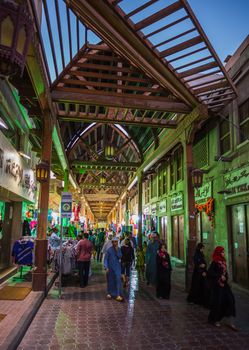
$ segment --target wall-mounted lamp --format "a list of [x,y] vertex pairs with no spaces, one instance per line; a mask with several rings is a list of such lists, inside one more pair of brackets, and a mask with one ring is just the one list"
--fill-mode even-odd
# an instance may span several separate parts
[[50,168],[49,164],[45,162],[42,162],[36,165],[36,180],[41,183],[43,183],[47,182],[50,177]]
[[207,173],[207,171],[200,169],[193,169],[191,173],[192,179],[192,181],[193,187],[198,188],[200,188],[202,186],[203,180],[203,174],[206,173]]

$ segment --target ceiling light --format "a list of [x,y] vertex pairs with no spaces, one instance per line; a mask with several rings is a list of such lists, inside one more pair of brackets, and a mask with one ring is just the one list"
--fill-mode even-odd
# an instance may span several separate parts
[[3,128],[8,129],[8,127],[4,121],[0,118],[0,128]]
[[53,171],[51,169],[50,174],[50,179],[56,179],[56,177]]
[[32,158],[30,156],[20,151],[19,150],[19,154],[23,157],[30,160]]

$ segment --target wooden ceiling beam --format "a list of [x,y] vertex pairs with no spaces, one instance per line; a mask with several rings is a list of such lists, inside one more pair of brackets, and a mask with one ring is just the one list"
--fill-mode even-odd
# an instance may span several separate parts
[[122,90],[138,91],[149,92],[153,92],[155,93],[160,92],[164,92],[165,90],[161,88],[144,87],[133,85],[121,85],[109,83],[97,82],[85,80],[86,81],[71,79],[62,79],[60,82],[64,84],[68,84],[78,86],[92,86],[96,88],[97,87],[110,88],[117,90],[117,89]]
[[126,67],[120,68],[116,66],[106,65],[97,64],[89,63],[81,63],[77,62],[76,64],[75,62],[75,66],[80,68],[93,69],[98,70],[111,71],[118,72],[120,71],[128,73],[133,72],[138,72],[134,69],[136,68],[128,67]]
[[176,1],[176,2],[161,10],[144,19],[139,22],[135,24],[135,30],[138,31],[160,20],[168,16],[181,9],[182,8],[182,4],[178,1]]
[[[199,94],[204,92],[208,93],[209,92],[215,93],[217,91],[215,91],[216,89],[228,87],[229,83],[227,81],[224,81],[214,84],[213,85],[211,81],[210,84],[210,85],[196,89],[194,90],[196,94]],[[230,86],[229,87],[230,89]]]
[[51,93],[53,102],[63,102],[84,104],[88,104],[112,107],[125,108],[148,110],[156,110],[168,112],[181,113],[189,113],[191,110],[191,108],[185,104],[181,102],[172,100],[168,98],[164,97],[159,97],[129,94],[125,94],[111,93],[100,91],[90,91],[86,89],[82,89],[61,87],[58,87]]
[[141,164],[138,162],[134,163],[128,162],[123,162],[103,161],[84,161],[74,160],[70,164],[74,172],[78,172],[82,169],[87,170],[99,170],[106,171],[104,170],[111,171],[136,171]]
[[[118,80],[134,82],[139,83],[152,83],[152,82],[149,78],[145,78],[126,76],[121,76],[114,74],[107,74],[95,72],[88,72],[76,70],[71,70],[67,73],[74,76],[95,78],[113,80]],[[132,71],[131,74],[137,73]]]
[[202,37],[199,35],[186,41],[176,45],[170,48],[164,50],[160,52],[160,57],[164,57],[172,55],[176,53],[184,50],[190,47],[194,46],[203,42]]
[[102,184],[95,182],[97,183],[84,183],[81,185],[80,183],[80,187],[83,188],[87,189],[87,188],[91,189],[89,188],[119,188],[123,189],[126,185],[127,184],[117,183],[108,183]]
[[[192,93],[178,78],[171,70],[150,47],[143,42],[142,37],[135,33],[134,26],[130,26],[124,21],[120,20],[120,16],[115,7],[111,6],[107,1],[93,0],[90,2],[86,0],[70,0],[70,8],[75,11],[81,20],[92,30],[112,49],[119,55],[126,58],[132,64],[139,69],[145,74],[154,80],[161,86],[171,91],[171,93],[178,97],[188,105],[192,106],[192,108],[198,104],[198,101]],[[171,11],[169,6],[160,13],[159,17],[163,18],[168,14],[167,11],[172,13],[182,6],[178,0],[177,5],[172,4]],[[153,17],[152,22],[156,19]],[[151,22],[151,18],[148,20]]]
[[132,126],[158,128],[169,128],[173,129],[177,127],[177,122],[173,120],[158,119],[144,118],[137,117],[132,120],[126,117],[121,119],[114,118],[110,119],[104,115],[86,114],[81,113],[76,116],[68,114],[60,114],[57,116],[60,121],[69,122],[95,122],[107,124],[134,125]]
[[[117,62],[121,60],[123,60],[123,59],[117,56],[109,55],[93,54],[87,53],[81,58],[93,59],[91,60],[106,61]],[[111,53],[113,52],[111,51],[110,51]]]
[[182,78],[188,77],[201,72],[206,71],[210,69],[218,67],[218,65],[216,61],[215,61],[208,63],[185,71],[181,73],[179,73],[179,76]]

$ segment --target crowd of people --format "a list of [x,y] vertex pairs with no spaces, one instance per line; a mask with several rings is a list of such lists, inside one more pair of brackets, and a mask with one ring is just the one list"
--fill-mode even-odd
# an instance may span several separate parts
[[[112,231],[108,231],[102,230],[83,232],[77,235],[78,242],[75,247],[75,252],[79,273],[80,287],[85,288],[88,284],[88,282],[91,259],[102,262],[106,273],[107,289],[107,299],[114,299],[118,301],[123,301],[123,289],[129,287],[130,278],[132,269],[136,269],[140,281],[145,281],[149,284],[155,286],[156,297],[162,299],[169,299],[171,291],[171,274],[172,270],[171,259],[164,241],[160,240],[158,233],[154,232],[139,247],[135,238],[130,232],[116,234]],[[187,303],[200,305],[209,309],[208,321],[217,327],[220,327],[220,321],[224,318],[229,318],[228,324],[233,330],[237,330],[230,318],[235,317],[235,302],[234,297],[228,282],[228,275],[224,248],[219,246],[214,251],[211,263],[208,268],[204,253],[204,245],[200,242],[196,248],[195,254],[193,258],[194,267],[193,271],[191,287],[187,299]],[[50,245],[58,247],[59,243],[57,232],[53,232],[50,236]]]

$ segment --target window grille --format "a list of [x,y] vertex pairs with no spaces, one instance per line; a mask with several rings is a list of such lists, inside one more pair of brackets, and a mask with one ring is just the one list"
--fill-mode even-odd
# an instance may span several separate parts
[[240,141],[241,143],[249,139],[249,99],[247,99],[243,104],[239,106],[239,118],[240,136]]
[[201,168],[207,166],[208,166],[209,162],[208,149],[208,137],[206,136],[196,144],[193,147],[193,164],[195,168]]

